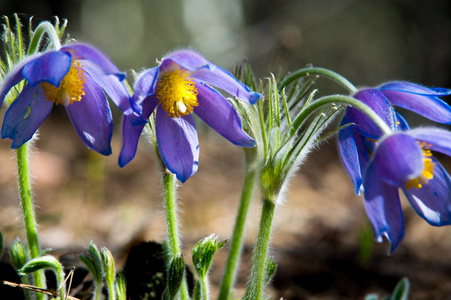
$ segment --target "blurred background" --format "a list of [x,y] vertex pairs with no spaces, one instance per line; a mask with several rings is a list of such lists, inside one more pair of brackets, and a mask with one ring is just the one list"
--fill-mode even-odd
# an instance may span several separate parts
[[[446,0],[429,1],[413,0],[246,0],[109,0],[47,0],[0,0],[0,14],[11,17],[17,12],[25,24],[32,15],[34,25],[57,16],[69,21],[67,31],[76,40],[90,43],[103,50],[122,71],[132,72],[156,66],[156,61],[168,52],[183,47],[197,49],[213,62],[231,71],[245,60],[249,61],[257,77],[266,78],[271,72],[292,71],[310,65],[328,68],[340,73],[357,86],[371,86],[395,79],[406,80],[430,86],[451,88],[451,2]],[[430,228],[405,202],[406,238],[394,255],[387,256],[388,244],[375,244],[371,255],[366,258],[360,240],[366,233],[367,223],[360,197],[356,196],[338,157],[335,139],[314,153],[294,178],[285,203],[278,209],[273,240],[273,253],[280,267],[270,289],[273,298],[300,299],[357,299],[370,292],[389,293],[400,278],[407,276],[412,280],[413,299],[446,299],[451,290],[448,278],[451,274],[451,228]],[[142,140],[135,160],[121,170],[116,164],[121,145],[120,114],[115,110],[115,134],[113,138],[113,155],[105,158],[87,150],[78,138],[62,108],[56,107],[41,127],[32,160],[35,198],[42,246],[62,251],[81,251],[92,242],[110,248],[118,258],[119,265],[125,260],[128,247],[136,240],[154,240],[160,243],[165,236],[161,201],[162,191],[152,148]],[[212,233],[217,233],[222,240],[230,237],[242,186],[242,150],[219,138],[217,134],[201,126],[200,141],[201,152],[199,172],[179,189],[181,228],[187,258],[194,243]],[[14,153],[8,140],[0,140],[0,229],[8,246],[17,237],[24,238],[17,196]],[[237,288],[239,297],[248,275],[248,264],[255,239],[260,205],[255,200],[248,223],[245,254]],[[228,247],[218,253],[212,273],[212,285],[219,284]],[[323,91],[336,93],[344,91],[326,81]],[[408,120],[421,125],[425,121],[408,115]],[[450,161],[442,160],[450,171]]]

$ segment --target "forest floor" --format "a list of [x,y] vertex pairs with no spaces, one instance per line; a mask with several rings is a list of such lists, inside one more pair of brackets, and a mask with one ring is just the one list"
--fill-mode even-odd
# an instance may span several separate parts
[[[271,243],[271,253],[279,266],[268,290],[272,299],[363,299],[366,294],[377,293],[381,296],[389,295],[398,281],[407,276],[411,284],[410,299],[451,299],[451,227],[432,227],[415,214],[412,208],[403,200],[406,229],[405,239],[394,254],[388,255],[389,243],[378,244],[362,237],[368,234],[368,223],[360,196],[356,196],[350,181],[338,157],[335,139],[331,139],[311,155],[292,179],[284,201],[277,207]],[[135,159],[122,169],[117,166],[117,158],[120,151],[120,124],[116,125],[113,141],[113,156],[102,157],[86,149],[77,136],[63,112],[46,120],[40,131],[40,138],[35,142],[31,163],[33,178],[33,193],[39,227],[39,235],[42,248],[53,248],[55,255],[65,255],[83,252],[92,240],[99,247],[107,246],[117,258],[117,268],[123,267],[132,246],[147,241],[162,242],[165,236],[161,181],[152,148],[142,140]],[[202,127],[200,131],[200,151],[199,172],[178,188],[180,227],[185,259],[189,265],[193,244],[214,232],[221,240],[230,238],[239,201],[243,179],[243,153],[241,149],[221,139],[216,133]],[[18,200],[14,151],[9,148],[10,140],[0,140],[0,228],[7,248],[17,237],[25,239]],[[242,296],[249,273],[251,255],[257,234],[260,205],[257,191],[249,213],[241,267],[234,296]],[[211,272],[212,300],[217,294],[227,255],[228,244],[217,252]],[[451,170],[450,161],[441,161]]]

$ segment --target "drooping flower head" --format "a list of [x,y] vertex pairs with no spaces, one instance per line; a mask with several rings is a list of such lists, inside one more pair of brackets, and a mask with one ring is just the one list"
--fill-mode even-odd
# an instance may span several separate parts
[[419,128],[414,130],[398,131],[382,137],[375,147],[373,155],[367,166],[363,179],[365,204],[366,211],[372,225],[375,237],[380,242],[385,235],[392,244],[391,253],[397,248],[404,235],[404,221],[398,191],[402,189],[410,203],[417,213],[430,224],[436,226],[451,225],[451,177],[441,164],[433,157],[431,151],[436,151],[451,156],[451,132],[442,129],[432,128]]
[[[451,94],[451,90],[440,88],[433,89],[407,82],[390,82],[375,88],[367,88],[359,90],[353,97],[361,101],[373,109],[392,130],[407,130],[410,128],[403,116],[396,111],[394,107],[399,107],[410,110],[433,121],[446,124],[451,124],[451,107],[445,102],[439,98]],[[353,124],[340,130],[339,135],[339,144],[340,154],[344,165],[351,178],[357,193],[364,187],[362,177],[364,170],[365,170],[376,142],[382,135],[382,131],[364,113],[353,107],[348,107],[340,125]]]
[[33,137],[38,128],[50,113],[53,105],[64,105],[67,112],[78,135],[87,147],[103,155],[111,155],[111,148],[110,144],[113,128],[111,112],[105,93],[125,112],[131,113],[131,108],[129,102],[130,97],[122,81],[125,77],[102,52],[89,45],[80,43],[74,43],[63,47],[58,50],[51,50],[28,57],[15,66],[5,78],[0,88],[0,105],[3,101],[11,88],[25,80],[25,84],[20,94],[11,104],[5,114],[1,131],[2,138],[10,138],[12,142],[12,148],[18,148]]
[[[148,119],[153,111],[156,110],[156,136],[160,154],[168,170],[175,174],[180,181],[184,182],[196,172],[198,167],[199,145],[192,112],[225,138],[234,144],[245,147],[253,147],[256,142],[243,131],[240,117],[228,100],[211,86],[217,87],[235,97],[253,104],[259,100],[261,95],[252,91],[246,86],[237,80],[232,74],[208,61],[202,55],[190,50],[179,50],[164,57],[159,66],[142,72],[135,83],[132,103],[144,119]],[[129,163],[135,156],[139,137],[145,124],[136,124],[126,114],[123,125],[123,136],[124,142],[118,163],[122,167]]]

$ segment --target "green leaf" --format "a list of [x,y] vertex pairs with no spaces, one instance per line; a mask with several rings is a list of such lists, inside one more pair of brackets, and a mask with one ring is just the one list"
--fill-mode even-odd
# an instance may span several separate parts
[[116,297],[117,300],[125,300],[127,299],[126,290],[126,280],[125,273],[123,270],[119,272],[116,277],[115,287]]
[[22,268],[26,263],[28,261],[25,249],[23,245],[19,239],[16,239],[12,244],[10,248],[10,256],[13,266],[18,270]]
[[379,299],[378,294],[368,294],[370,295],[366,295],[364,299],[365,300],[377,300]]
[[180,254],[173,257],[170,262],[168,272],[168,287],[167,285],[169,299],[175,299],[175,298],[180,287],[183,279],[184,277],[185,268],[185,264],[184,259],[182,254]]
[[102,247],[101,250],[101,254],[103,265],[104,274],[108,289],[110,297],[110,299],[113,299],[111,295],[115,293],[114,287],[115,275],[115,265],[113,256],[111,252],[106,247]]
[[203,294],[202,284],[201,280],[198,280],[195,287],[193,295],[193,300],[205,300],[205,298]]
[[63,272],[63,268],[60,262],[54,256],[48,255],[47,255],[33,259],[29,261],[18,271],[21,276],[32,273],[39,270],[44,269],[50,269],[54,270],[57,274]]
[[23,276],[34,272],[40,270],[47,269],[51,269],[55,274],[57,279],[57,283],[58,289],[62,299],[65,294],[65,289],[64,280],[65,276],[63,267],[59,260],[53,256],[49,255],[39,257],[35,258],[27,262],[22,268],[18,270],[19,275]]
[[195,268],[200,278],[204,278],[208,272],[208,270],[213,260],[215,252],[219,249],[224,245],[226,241],[219,242],[214,234],[213,234],[198,242],[194,247],[192,251],[192,260]]
[[265,273],[263,281],[263,284],[264,286],[268,284],[272,277],[275,273],[277,269],[277,265],[275,262],[273,257],[267,257],[265,265]]
[[395,288],[395,289],[391,298],[391,300],[407,300],[408,298],[409,291],[410,287],[410,282],[408,278],[406,277],[400,280],[400,281]]
[[95,282],[97,285],[101,285],[103,276],[103,265],[102,258],[100,252],[97,247],[92,241],[88,249],[86,254],[80,254],[79,257],[80,259],[86,266],[92,274]]

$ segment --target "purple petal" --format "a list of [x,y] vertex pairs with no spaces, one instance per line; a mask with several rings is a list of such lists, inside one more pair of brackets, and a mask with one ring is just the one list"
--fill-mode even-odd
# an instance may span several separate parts
[[382,189],[382,193],[384,200],[384,205],[385,215],[389,228],[385,234],[385,235],[391,244],[390,253],[393,253],[397,248],[402,240],[404,236],[404,221],[401,204],[399,196],[398,188],[382,183],[381,184]]
[[59,50],[71,53],[73,57],[82,60],[87,60],[93,63],[99,67],[105,74],[115,74],[121,80],[125,79],[125,74],[121,73],[116,66],[112,63],[108,57],[99,50],[91,45],[80,43],[73,43],[75,44],[66,45]]
[[138,125],[145,124],[146,120],[139,116],[136,111],[132,108],[131,103],[131,97],[124,83],[118,79],[118,77],[114,75],[106,75],[95,65],[85,60],[83,68],[92,78],[106,93],[111,99],[120,109],[125,115],[129,115],[131,121],[134,125]]
[[140,106],[146,97],[154,94],[156,85],[158,78],[160,68],[156,67],[156,68],[149,69],[141,73],[135,83],[134,88],[134,93],[132,101],[135,105]]
[[432,89],[415,84],[406,82],[393,82],[381,86],[379,88],[384,95],[388,98],[393,105],[410,110],[431,120],[440,123],[451,124],[451,107],[445,102],[437,97],[449,95],[451,94],[451,90],[440,88]]
[[178,118],[166,117],[166,111],[160,107],[157,108],[156,123],[156,134],[158,146],[161,156],[168,170],[175,174],[179,180],[183,183],[197,171],[199,155],[199,146],[197,134],[192,115],[188,115]]
[[389,226],[385,214],[384,199],[382,193],[382,186],[380,178],[375,170],[373,163],[370,163],[366,171],[364,179],[364,184],[365,188],[364,195],[364,203],[366,212],[372,226],[375,238],[378,242],[382,242],[382,238],[383,234],[389,230]]
[[195,79],[216,87],[225,91],[235,97],[248,102],[252,104],[256,103],[261,97],[260,93],[252,92],[250,88],[239,81],[229,72],[217,66],[214,67],[216,68],[210,69],[203,68],[192,72],[191,76]]
[[47,82],[57,87],[59,87],[62,80],[68,72],[71,66],[72,62],[72,58],[70,54],[64,52],[58,51],[48,51],[41,55],[30,61],[23,67],[22,72],[23,77],[27,80],[29,85],[33,87],[42,82]]
[[248,134],[243,131],[240,117],[231,104],[220,94],[218,92],[207,86],[202,84],[196,84],[198,92],[198,106],[194,108],[194,112],[206,123],[225,138],[236,145],[244,147],[254,147],[256,143]]
[[380,86],[379,89],[382,90],[388,90],[402,92],[415,94],[427,96],[439,97],[449,95],[451,95],[451,90],[444,88],[430,88],[420,85],[408,82],[403,82],[400,81],[396,82],[390,82]]
[[371,162],[364,177],[365,195],[365,209],[372,225],[374,234],[377,241],[381,243],[383,234],[392,243],[390,252],[393,252],[399,245],[404,235],[404,221],[398,192],[398,188],[383,183],[377,173]]
[[[215,65],[196,52],[189,50],[181,50],[172,53],[165,57],[165,60],[171,60],[181,67],[190,71],[191,77],[200,81],[216,87],[223,90],[232,95],[240,99],[248,102],[252,104],[256,103],[261,97],[260,93],[252,92],[249,87],[243,84],[239,81],[229,72]],[[168,66],[161,70],[165,72],[170,69],[171,64],[168,62]]]
[[[365,149],[365,145],[362,139],[362,136],[355,131],[353,125],[349,125],[339,130],[338,136],[338,143],[340,155],[342,162],[346,169],[354,185],[356,194],[360,194],[360,191],[362,187],[362,170],[365,169],[369,159],[367,151]],[[339,126],[343,126],[350,123],[345,116]]]
[[[130,120],[130,116],[126,115],[125,114],[123,122],[123,146],[119,158],[118,163],[120,167],[124,167],[126,165],[135,157],[138,145],[139,138],[143,129],[145,124],[134,126]],[[157,103],[157,101],[148,100],[143,102],[143,112],[142,117],[147,120],[149,118]]]
[[[364,89],[357,92],[353,97],[364,103],[374,110],[377,115],[392,129],[395,129],[395,112],[392,106],[386,97],[377,89]],[[350,122],[354,123],[358,132],[366,137],[373,139],[379,139],[383,133],[379,127],[365,114],[358,109],[349,106],[346,110],[346,115]]]
[[402,132],[398,132],[391,135],[382,140],[375,150],[373,159],[375,168],[382,179],[387,183],[399,187],[404,186],[408,180],[415,178],[421,175],[424,167],[422,152],[420,147],[414,138]]
[[35,59],[39,55],[35,55],[28,57],[19,62],[15,67],[8,72],[1,83],[0,88],[0,108],[6,96],[12,87],[14,86],[24,79],[23,75],[22,74],[23,67],[31,61]]
[[182,49],[171,53],[165,56],[163,60],[169,59],[173,61],[183,68],[192,71],[198,70],[203,68],[210,69],[214,69],[215,65],[209,61],[204,57],[200,54],[194,51],[186,49]]
[[125,166],[135,157],[138,145],[139,138],[145,125],[146,124],[135,126],[134,127],[129,119],[129,116],[125,115],[124,117],[122,131],[123,129],[123,144],[118,160],[118,164],[121,168]]
[[408,132],[410,135],[421,142],[426,142],[429,149],[435,151],[451,156],[451,132],[443,129],[430,127],[426,127],[422,128],[416,128]]
[[111,112],[107,99],[103,91],[88,74],[85,78],[84,88],[85,94],[80,101],[73,102],[72,104],[66,106],[66,110],[79,137],[88,148],[97,152],[103,155],[111,155],[111,148],[110,144],[113,131],[113,126]]
[[32,138],[33,135],[45,119],[47,118],[51,111],[53,103],[46,100],[43,96],[44,92],[40,86],[35,87],[33,88],[26,84],[24,88],[15,101],[13,101],[6,113],[3,121],[2,132],[2,138],[9,138],[13,140],[11,148],[16,149]]
[[412,189],[404,189],[404,192],[416,212],[430,224],[436,226],[448,225],[451,224],[451,180],[450,176],[441,164],[432,157],[433,163],[435,163],[434,170],[434,177],[428,183],[423,185],[421,189],[410,188]]

